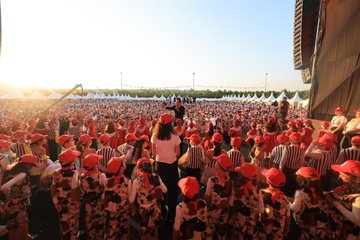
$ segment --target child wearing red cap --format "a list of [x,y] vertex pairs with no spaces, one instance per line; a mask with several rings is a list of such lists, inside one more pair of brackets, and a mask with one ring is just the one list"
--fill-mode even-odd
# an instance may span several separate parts
[[49,127],[50,127],[47,138],[48,145],[49,151],[49,158],[54,161],[58,159],[58,155],[60,150],[59,141],[59,129],[58,122],[54,120],[53,120],[49,122]]
[[60,229],[60,235],[62,239],[77,239],[79,218],[80,200],[80,192],[78,178],[78,171],[74,169],[74,164],[77,158],[81,153],[72,149],[68,149],[59,154],[59,161],[61,165],[61,168],[55,171],[51,186],[50,191],[54,205],[59,215]]
[[105,126],[104,133],[109,135],[110,139],[109,142],[111,143],[109,144],[112,149],[116,149],[119,145],[118,144],[118,132],[116,131],[115,124],[113,121],[108,121],[107,125]]
[[239,119],[235,119],[233,122],[233,125],[228,132],[228,134],[231,138],[234,137],[241,137],[242,129],[240,124],[240,120]]
[[29,145],[26,141],[26,136],[29,133],[23,130],[16,130],[12,135],[12,136],[16,141],[16,143],[12,144],[10,147],[11,151],[12,151],[16,154],[16,158],[18,158],[26,154],[31,154],[31,150]]
[[138,159],[137,166],[138,172],[138,176],[135,180],[132,187],[129,199],[131,206],[133,216],[136,212],[135,201],[137,199],[140,217],[140,229],[141,239],[148,239],[149,234],[152,239],[157,239],[157,227],[161,224],[162,220],[161,210],[160,205],[160,201],[163,201],[163,194],[167,192],[167,189],[165,185],[162,181],[159,175],[153,173],[150,159],[146,158]]
[[190,147],[187,151],[187,155],[184,166],[186,169],[186,176],[191,176],[196,178],[198,182],[200,182],[201,174],[201,169],[204,163],[205,158],[205,154],[203,149],[200,143],[201,143],[201,139],[199,135],[197,134],[193,134],[190,138]]
[[330,122],[326,121],[322,121],[320,127],[321,125],[321,130],[319,130],[317,139],[319,140],[325,133],[331,133],[330,126]]
[[202,142],[201,144],[205,152],[206,151],[209,149],[213,148],[213,145],[211,140],[214,133],[214,126],[212,122],[210,122],[207,124],[207,128],[205,132],[205,137]]
[[130,210],[129,203],[128,199],[131,191],[132,183],[129,179],[124,176],[124,170],[126,167],[124,157],[115,157],[111,158],[107,165],[109,176],[105,185],[105,188],[103,196],[105,203],[105,210],[108,214],[109,218],[109,222],[107,226],[106,235],[107,239],[110,240],[125,239],[123,240],[129,239],[129,222]]
[[103,193],[106,180],[105,174],[100,172],[97,167],[99,162],[103,157],[100,155],[94,154],[90,154],[84,158],[83,162],[83,166],[86,171],[80,177],[80,187],[83,197],[85,204],[85,228],[86,234],[88,239],[102,239],[104,235],[104,226],[105,222],[104,215],[104,208],[103,201],[100,201]]
[[110,143],[110,135],[106,133],[100,136],[98,140],[100,147],[101,148],[97,150],[96,154],[100,155],[103,157],[100,161],[98,167],[101,172],[106,173],[107,173],[107,164],[108,162],[111,158],[116,156],[116,152],[115,149],[111,148]]
[[73,135],[74,137],[75,144],[77,144],[79,138],[82,133],[82,130],[80,126],[79,125],[79,120],[76,118],[72,118],[70,122],[71,124],[68,130],[68,134]]
[[36,156],[29,154],[25,154],[19,158],[13,164],[9,165],[3,176],[1,184],[2,186],[8,182],[9,182],[20,173],[26,174],[17,183],[13,185],[7,190],[5,195],[4,204],[1,210],[1,216],[6,222],[6,227],[8,231],[8,236],[9,240],[27,239],[31,237],[28,234],[28,213],[27,211],[29,207],[31,194],[30,181],[30,172],[31,168],[36,166],[37,160]]
[[198,199],[198,195],[200,190],[200,185],[195,177],[187,177],[179,180],[178,185],[181,190],[183,196],[182,201],[177,205],[176,210],[176,214],[173,229],[173,240],[179,240],[179,235],[184,239],[203,239],[207,221],[207,210],[206,203],[203,199]]
[[272,167],[279,168],[281,158],[284,150],[289,144],[289,139],[284,133],[277,135],[277,137],[276,139],[278,144],[271,152],[270,158],[271,166]]
[[121,145],[117,148],[117,151],[122,155],[127,155],[128,151],[132,151],[134,145],[138,139],[134,134],[130,133],[131,134],[126,134],[125,139],[125,143]]
[[258,230],[257,228],[259,220],[259,214],[263,212],[264,209],[262,197],[259,193],[256,186],[256,181],[258,173],[256,166],[252,164],[244,162],[240,167],[235,167],[235,175],[233,181],[232,191],[230,199],[230,209],[229,227],[230,225],[229,238],[232,239],[258,239]]
[[76,145],[76,150],[81,152],[81,154],[78,159],[79,161],[79,166],[80,164],[79,170],[80,172],[80,169],[83,169],[83,159],[88,155],[92,153],[96,153],[96,149],[92,148],[91,149],[92,139],[89,134],[82,134],[79,138],[78,142]]
[[205,154],[205,161],[206,165],[203,172],[201,182],[203,184],[207,184],[209,178],[215,175],[215,170],[216,160],[213,158],[227,153],[226,152],[226,151],[222,149],[223,138],[221,134],[217,132],[212,136],[212,142],[214,146],[213,148],[206,151]]
[[15,155],[9,148],[12,144],[12,142],[5,140],[0,140],[0,184],[3,174],[8,167],[9,165],[13,163],[15,159]]
[[[142,158],[150,158],[150,154],[148,150],[147,149],[149,143],[148,143],[147,139],[141,138],[142,139],[138,139],[134,145],[134,146],[133,150],[127,151],[129,152],[125,155],[126,168],[124,172],[125,176],[130,179],[134,180],[133,176],[135,175],[136,171],[134,171],[137,161]],[[143,135],[146,136],[148,135]]]
[[302,136],[302,140],[301,149],[302,147],[305,151],[307,149],[313,140],[313,138],[312,136],[315,129],[313,125],[311,120],[307,119],[305,120],[304,121],[304,125],[305,125],[303,129]]
[[127,131],[125,126],[126,124],[125,120],[121,119],[118,122],[118,128],[116,129],[118,137],[118,141],[117,146],[119,146],[125,143],[125,138]]
[[345,128],[347,121],[348,121],[345,115],[345,111],[347,111],[342,107],[340,106],[335,109],[335,116],[332,118],[330,128],[332,133],[336,135],[337,137],[339,144],[343,136],[343,133],[342,133]]
[[263,169],[261,173],[265,177],[267,182],[269,186],[267,188],[259,190],[264,202],[264,212],[261,216],[259,231],[259,239],[283,239],[287,234],[289,230],[290,222],[290,211],[289,200],[285,195],[280,189],[286,183],[286,178],[284,174],[278,169],[274,168],[268,169]]
[[336,161],[336,164],[341,164],[346,161],[349,160],[355,160],[360,161],[360,136],[355,136],[351,138],[351,147],[341,150],[338,157]]
[[215,176],[213,176],[208,179],[207,186],[204,199],[207,203],[208,207],[208,219],[206,233],[206,238],[216,237],[216,239],[226,239],[227,226],[229,215],[229,198],[231,194],[232,187],[232,183],[229,175],[229,171],[231,168],[232,163],[231,160],[226,153],[221,155],[213,158],[216,160],[215,171]]
[[236,167],[240,167],[245,161],[244,156],[240,151],[240,147],[242,143],[242,141],[241,137],[235,137],[231,139],[230,144],[232,148],[232,149],[227,152],[228,155],[232,161],[232,166],[230,172],[232,173]]
[[135,134],[138,138],[139,137],[143,135],[149,135],[150,132],[148,127],[147,124],[146,119],[145,117],[141,117],[139,121],[139,125],[136,126],[136,132]]
[[269,118],[265,125],[264,132],[264,138],[265,144],[264,149],[265,155],[266,157],[270,156],[271,152],[276,145],[276,138],[278,133],[277,128],[276,119],[274,118]]
[[251,162],[257,166],[260,169],[265,167],[265,154],[264,150],[265,144],[265,138],[264,140],[263,136],[256,136],[254,139],[254,145],[250,152]]
[[327,194],[325,194],[327,201],[331,204],[330,213],[330,239],[358,239],[360,230],[360,161],[349,160],[339,165],[332,165],[331,167],[333,171],[339,172],[341,181],[343,182],[343,185],[336,188]]
[[293,203],[290,204],[290,209],[292,210],[294,219],[296,223],[302,231],[301,239],[326,239],[327,235],[327,230],[329,222],[329,207],[323,195],[319,180],[320,180],[320,175],[314,168],[308,167],[301,167],[296,173],[296,180],[299,188],[295,193]]
[[251,128],[247,133],[245,141],[246,141],[249,146],[250,149],[252,149],[255,143],[254,138],[255,140],[255,137],[260,135],[260,132],[256,129],[257,125],[256,122],[252,122],[251,124]]

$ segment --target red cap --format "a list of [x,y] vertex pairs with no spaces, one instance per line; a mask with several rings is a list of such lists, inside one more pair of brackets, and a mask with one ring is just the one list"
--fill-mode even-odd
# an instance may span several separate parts
[[125,141],[128,142],[132,140],[133,140],[137,141],[138,139],[134,134],[130,133],[128,133],[125,137]]
[[360,162],[355,160],[348,160],[346,161],[340,165],[333,165],[331,166],[332,170],[339,172],[346,173],[350,174],[356,177],[360,178]]
[[223,142],[223,138],[221,134],[216,132],[216,133],[213,134],[212,138],[212,142],[221,143]]
[[124,126],[126,124],[125,120],[121,119],[118,121],[119,125]]
[[273,118],[269,118],[268,121],[270,123],[276,123],[276,118],[272,117]]
[[329,127],[330,126],[330,122],[326,121],[322,121],[321,124],[322,127]]
[[4,140],[0,139],[0,147],[5,148],[6,148],[12,145],[14,143]]
[[145,117],[141,117],[139,121],[141,125],[142,124],[145,124],[146,122],[146,118]]
[[272,168],[268,169],[264,169],[260,172],[266,177],[267,181],[267,182],[276,187],[281,187],[285,184],[286,180],[286,178],[282,171],[276,168]]
[[320,175],[314,168],[310,167],[302,167],[297,170],[296,175],[299,175],[304,177],[305,178],[309,178],[311,180],[320,180]]
[[134,127],[137,123],[135,120],[131,120],[129,123],[129,125]]
[[333,141],[332,140],[328,138],[325,135],[319,139],[318,142],[321,145],[327,148],[327,149],[331,149],[334,145]]
[[110,140],[110,135],[105,133],[106,134],[102,134],[99,138],[99,142],[103,144],[105,144],[109,142]]
[[302,142],[302,136],[298,133],[291,133],[289,139],[290,137],[290,140],[291,142],[300,143]]
[[73,118],[71,121],[72,124],[75,125],[79,123],[79,120],[77,118]]
[[37,166],[38,159],[35,155],[31,154],[26,154],[24,155],[19,158],[19,162],[22,162],[27,163],[32,165]]
[[190,121],[188,123],[188,127],[191,128],[195,127],[194,126],[194,122]]
[[176,119],[176,124],[182,124],[183,122],[183,120],[179,118]]
[[92,139],[90,135],[86,134],[82,134],[79,138],[79,142],[83,143],[87,143],[92,141]]
[[61,163],[66,164],[73,162],[75,159],[81,155],[81,152],[79,151],[73,150],[71,149],[67,149],[59,154],[58,158]]
[[65,142],[70,141],[68,140],[73,139],[73,135],[62,135],[59,139],[59,143],[62,147],[65,143]]
[[345,108],[344,108],[340,106],[336,108],[336,111],[343,112],[341,113],[345,112]]
[[149,136],[147,135],[142,135],[142,137],[141,135],[139,139],[145,140],[145,141],[149,143],[150,141]]
[[354,136],[351,138],[351,142],[355,144],[355,145],[359,145],[360,143],[360,136],[358,135],[359,136]]
[[9,140],[10,138],[11,137],[3,134],[0,134],[0,140]]
[[182,192],[184,196],[190,199],[191,199],[196,195],[198,194],[200,190],[200,186],[196,178],[194,177],[185,177],[187,178],[183,178],[178,181],[178,185]]
[[93,153],[88,155],[83,159],[83,166],[89,169],[90,169],[94,168],[103,157],[102,155],[98,155],[98,154]]
[[214,127],[213,123],[211,122],[210,122],[207,124],[208,128]]
[[218,160],[217,161],[221,167],[225,170],[229,170],[230,169],[232,165],[232,161],[227,154],[223,153],[225,154],[222,154],[216,157],[213,157],[214,160]]
[[296,123],[293,121],[289,121],[287,124],[287,125],[292,126],[296,126]]
[[276,139],[277,139],[277,141],[281,144],[282,144],[289,140],[289,136],[288,138],[285,134],[279,134]]
[[254,138],[255,144],[260,144],[265,142],[265,140],[263,136],[257,136]]
[[248,135],[251,135],[252,136],[257,134],[258,132],[259,131],[255,129],[251,129],[248,133]]
[[337,142],[338,139],[337,138],[333,133],[326,133],[321,137],[323,138],[333,142]]
[[228,136],[232,138],[236,136],[236,131],[232,130],[234,129],[229,129],[231,130],[227,133],[230,135]]
[[296,125],[301,125],[304,123],[299,119],[297,119],[294,121]]
[[41,134],[37,133],[31,136],[31,143],[34,143],[44,139],[48,136],[44,135]]
[[236,147],[240,147],[242,143],[242,139],[239,137],[236,137],[232,138],[230,144],[232,145],[230,146]]
[[252,127],[256,127],[257,126],[257,122],[253,121],[254,122],[251,122],[250,126]]
[[234,121],[234,125],[240,125],[240,120],[239,119],[235,119]]
[[153,122],[151,124],[153,128],[157,123],[157,120],[155,119],[151,121]]
[[305,119],[304,122],[306,124],[313,124],[311,120],[309,119]]
[[199,135],[197,134],[192,134],[190,138],[190,141],[196,143],[202,142],[201,141],[201,139]]
[[24,130],[16,130],[12,135],[13,137],[14,135],[14,137],[28,134],[28,132]]
[[142,158],[138,160],[136,164],[137,167],[141,166],[143,164],[151,164],[151,162],[149,158]]
[[234,171],[239,173],[248,179],[255,179],[257,176],[257,170],[256,165],[245,162],[239,167],[236,167]]
[[169,124],[172,120],[172,118],[170,114],[165,113],[163,114],[162,114],[159,120],[161,124]]
[[120,156],[122,157],[112,157],[108,163],[107,166],[107,170],[108,168],[109,173],[113,173],[113,174],[117,173],[119,169],[123,166],[124,167],[126,167],[124,163],[125,155]]

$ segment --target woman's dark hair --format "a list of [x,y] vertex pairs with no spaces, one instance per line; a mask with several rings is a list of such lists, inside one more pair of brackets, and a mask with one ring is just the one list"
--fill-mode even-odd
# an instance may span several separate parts
[[106,133],[110,134],[115,132],[115,130],[116,132],[115,127],[113,123],[108,123],[105,128],[105,133]]
[[210,126],[208,130],[209,131],[207,131],[210,136],[213,136],[214,132],[214,126]]
[[250,181],[249,179],[245,178],[242,174],[238,173],[235,173],[234,176],[235,176],[233,182],[233,188],[238,188],[242,186],[246,183]]
[[214,145],[214,154],[213,156],[215,157],[221,155],[222,151],[222,147],[221,149],[222,143],[215,142],[213,143]]
[[160,140],[170,140],[172,134],[176,135],[176,132],[173,127],[171,122],[167,124],[163,124],[159,122],[159,123],[156,124],[154,131],[154,136]]
[[8,178],[10,176],[14,176],[20,173],[25,173],[28,177],[30,173],[30,170],[31,166],[29,166],[29,164],[22,162],[14,162],[13,164],[9,165],[9,168],[5,171],[2,180],[3,178],[1,185],[5,183],[4,180]]
[[143,152],[142,145],[147,141],[144,139],[138,139],[134,145],[134,148],[132,153],[132,157],[137,158],[135,159],[140,159],[142,156],[142,150]]
[[[296,181],[300,189],[303,189],[305,193],[312,193],[311,188],[314,188],[315,191],[320,198],[324,198],[323,193],[323,191],[321,187],[321,182],[318,180],[314,180],[312,181],[303,177],[304,176],[297,175],[296,177]],[[309,194],[311,200],[313,201],[313,195],[311,194]]]
[[192,202],[198,199],[199,194],[195,194],[192,198],[189,198],[184,195],[182,195],[183,197],[183,202],[186,203]]
[[42,145],[42,140],[37,141],[32,143],[30,143],[30,147],[34,147],[40,145]]
[[277,130],[277,125],[276,121],[275,123],[268,123],[270,122],[266,123],[265,127],[266,131],[270,133],[278,131]]

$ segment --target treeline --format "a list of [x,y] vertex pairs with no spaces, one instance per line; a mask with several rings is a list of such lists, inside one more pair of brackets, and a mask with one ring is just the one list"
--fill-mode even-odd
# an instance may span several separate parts
[[[101,89],[85,89],[82,91],[79,89],[73,93],[79,95],[87,95],[89,92],[94,94],[97,93],[103,93],[108,96],[109,95],[129,95],[132,97],[138,96],[139,97],[152,97],[155,95],[158,97],[162,96],[162,95],[166,97],[175,95],[196,97],[197,98],[220,98],[224,96],[232,95],[241,96],[245,94],[246,97],[249,93],[252,97],[255,92],[253,91],[248,91],[240,92],[242,91],[220,90],[215,91],[207,90],[198,90],[200,91],[194,90],[168,90],[146,89],[137,90]],[[280,95],[283,90],[290,99],[295,95],[295,91],[289,91],[285,89],[280,91],[272,91],[276,98]],[[309,96],[309,90],[305,90],[301,91],[298,91],[300,97],[306,100]],[[264,92],[262,91],[256,91],[257,96],[260,97]],[[58,90],[58,92],[64,94],[69,90]],[[269,90],[264,96],[269,97],[271,93]]]

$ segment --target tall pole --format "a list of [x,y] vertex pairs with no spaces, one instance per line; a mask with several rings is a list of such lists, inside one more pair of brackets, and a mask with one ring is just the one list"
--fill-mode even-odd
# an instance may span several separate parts
[[120,72],[121,78],[121,90],[123,90],[122,77],[122,72]]
[[195,79],[194,81],[195,76],[195,72],[193,72],[193,90],[195,90]]
[[266,94],[267,83],[268,73],[266,73],[265,82],[265,93],[263,94]]

